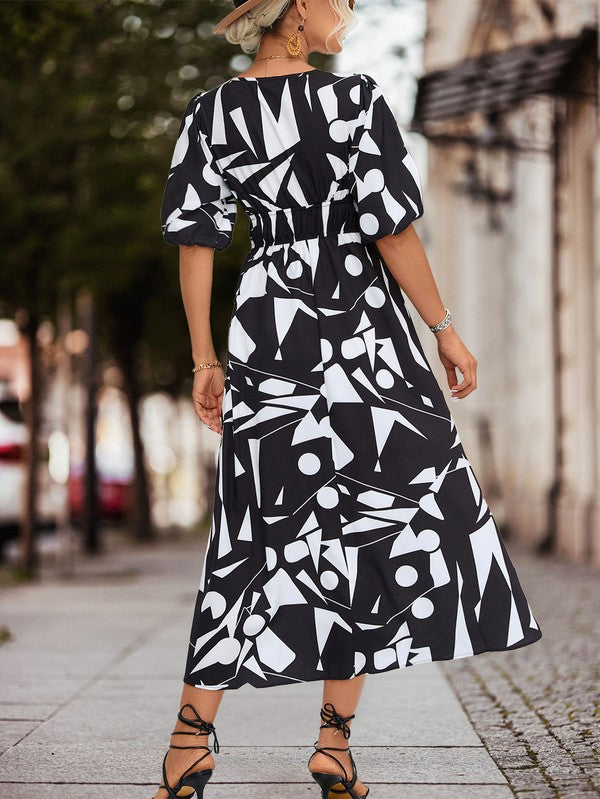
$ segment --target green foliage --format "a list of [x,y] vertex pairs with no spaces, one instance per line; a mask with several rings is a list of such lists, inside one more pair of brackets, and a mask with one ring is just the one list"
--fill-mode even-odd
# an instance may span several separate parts
[[[45,0],[4,0],[0,7],[0,185],[2,261],[0,271],[0,297],[8,311],[23,307],[33,313],[54,318],[59,292],[73,298],[78,287],[90,287],[95,297],[102,355],[110,355],[126,348],[144,363],[145,389],[164,387],[177,390],[191,367],[189,338],[180,296],[177,248],[164,244],[160,229],[160,205],[180,119],[189,98],[198,91],[219,84],[232,74],[231,57],[246,58],[210,30],[225,9],[211,2],[175,2],[171,0]],[[239,268],[248,246],[246,220],[240,208],[235,238],[228,251],[215,254],[215,281],[212,308],[213,335],[218,353],[224,351],[233,294]]]

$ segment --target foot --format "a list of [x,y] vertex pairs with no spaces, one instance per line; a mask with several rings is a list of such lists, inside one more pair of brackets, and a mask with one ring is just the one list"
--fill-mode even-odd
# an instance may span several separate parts
[[[316,751],[311,759],[308,767],[310,772],[319,772],[335,774],[343,776],[343,772],[336,762],[326,755],[320,752]],[[331,751],[331,755],[335,756],[340,762],[344,766],[346,778],[351,779],[352,775],[352,766],[348,752],[338,751]],[[361,797],[364,797],[368,790],[368,786],[357,779],[352,789],[356,793]],[[330,793],[330,799],[349,799],[349,794],[345,793]],[[333,786],[337,790],[344,787],[340,784]],[[318,745],[326,748],[323,744]],[[336,743],[335,746],[341,745]]]
[[[174,788],[182,776],[187,772],[191,773],[206,769],[214,769],[216,764],[212,755],[205,749],[169,749],[165,766],[169,785]],[[201,733],[194,736],[171,735],[171,744],[178,745],[208,746],[208,733]],[[166,788],[160,787],[152,799],[170,799]],[[202,756],[202,760],[190,769],[193,763]],[[191,797],[194,795],[192,789],[188,789]],[[182,789],[182,799],[185,795],[185,789]],[[160,780],[162,786],[162,768]]]

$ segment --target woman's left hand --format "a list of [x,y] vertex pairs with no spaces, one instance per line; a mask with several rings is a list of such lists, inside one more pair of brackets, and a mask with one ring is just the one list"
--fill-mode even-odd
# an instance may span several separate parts
[[213,367],[198,370],[194,375],[193,392],[192,390],[195,411],[199,418],[212,430],[221,434],[222,430],[221,420],[225,378],[224,370],[220,367]]

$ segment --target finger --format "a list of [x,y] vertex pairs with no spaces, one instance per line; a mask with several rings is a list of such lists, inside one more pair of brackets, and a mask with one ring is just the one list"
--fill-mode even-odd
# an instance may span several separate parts
[[207,409],[204,403],[203,403],[196,399],[195,404],[195,409],[198,416],[203,420],[207,412]]
[[477,382],[476,375],[476,364],[472,363],[468,366],[467,375],[472,391],[476,386]]
[[210,411],[205,407],[201,406],[197,406],[196,410],[197,414],[201,421],[205,424],[209,424],[212,422],[211,415]]
[[205,425],[213,430],[220,430],[221,424],[221,413],[222,395],[216,395],[213,393],[209,393],[202,391],[196,391],[193,396],[195,411],[199,418]]
[[477,362],[475,358],[470,358],[466,363],[456,367],[461,373],[463,377],[463,381],[459,383],[454,379],[450,387],[454,397],[459,398],[466,396],[474,390],[477,386],[476,370]]
[[219,420],[218,415],[214,412],[210,414],[210,421],[211,427],[216,428],[219,426]]
[[470,382],[467,377],[463,377],[463,380],[460,382],[456,382],[452,387],[451,385],[451,390],[454,392],[462,390],[468,386],[469,384],[470,386]]
[[450,366],[446,366],[447,381],[450,388],[452,388],[456,385],[457,381],[457,377],[456,372],[454,367]]
[[463,379],[461,383],[456,382],[451,388],[454,390],[456,388],[463,388],[472,383],[472,376],[469,367],[465,366],[461,369],[458,367],[463,377]]
[[455,396],[465,396],[469,393],[474,389],[473,385],[467,381],[463,381],[463,383],[459,384],[459,389],[453,390],[452,395]]
[[476,389],[476,381],[468,378],[464,378],[466,379],[459,385],[458,390],[453,392],[453,396],[461,398],[469,394]]
[[219,422],[217,421],[211,420],[208,425],[209,428],[214,432],[221,433],[221,426]]
[[197,415],[202,422],[205,422],[207,418],[207,414],[206,409],[202,406],[198,404],[197,403],[195,407],[196,413]]

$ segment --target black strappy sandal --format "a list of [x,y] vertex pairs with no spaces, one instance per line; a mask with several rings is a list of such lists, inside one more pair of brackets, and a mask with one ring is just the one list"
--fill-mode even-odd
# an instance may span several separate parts
[[[168,792],[169,799],[187,799],[196,793],[197,799],[202,799],[205,785],[212,774],[213,769],[205,769],[184,775],[174,787],[169,786],[165,766],[168,750],[163,760],[162,772],[163,776],[163,783],[160,787]],[[214,752],[219,753],[219,745],[214,725],[210,722],[204,721],[191,704],[185,704],[178,713],[179,720],[196,729],[196,732],[178,731],[171,733],[175,735],[198,735],[202,733],[213,733],[214,739]],[[185,770],[191,769],[208,756],[211,750],[208,746],[202,745],[180,746],[170,744],[169,749],[207,749],[206,753]],[[197,718],[190,719],[183,716],[182,711],[187,707],[191,708]]]
[[[322,799],[330,799],[331,794],[345,794],[353,799],[366,799],[371,789],[367,787],[367,792],[362,796],[352,789],[357,780],[357,772],[355,763],[349,746],[344,748],[334,747],[317,747],[317,740],[313,745],[315,749],[308,761],[308,765],[316,752],[321,752],[335,761],[341,768],[344,776],[322,772],[310,772],[322,789]],[[354,718],[356,714],[346,717],[339,716],[332,703],[326,703],[321,710],[320,715],[323,723],[320,728],[332,727],[336,728],[335,735],[340,729],[347,740],[350,736],[351,731],[347,722]],[[328,753],[327,749],[339,751],[348,751],[352,767],[352,777],[348,779],[345,767],[335,756]],[[334,787],[340,785],[344,788]]]

